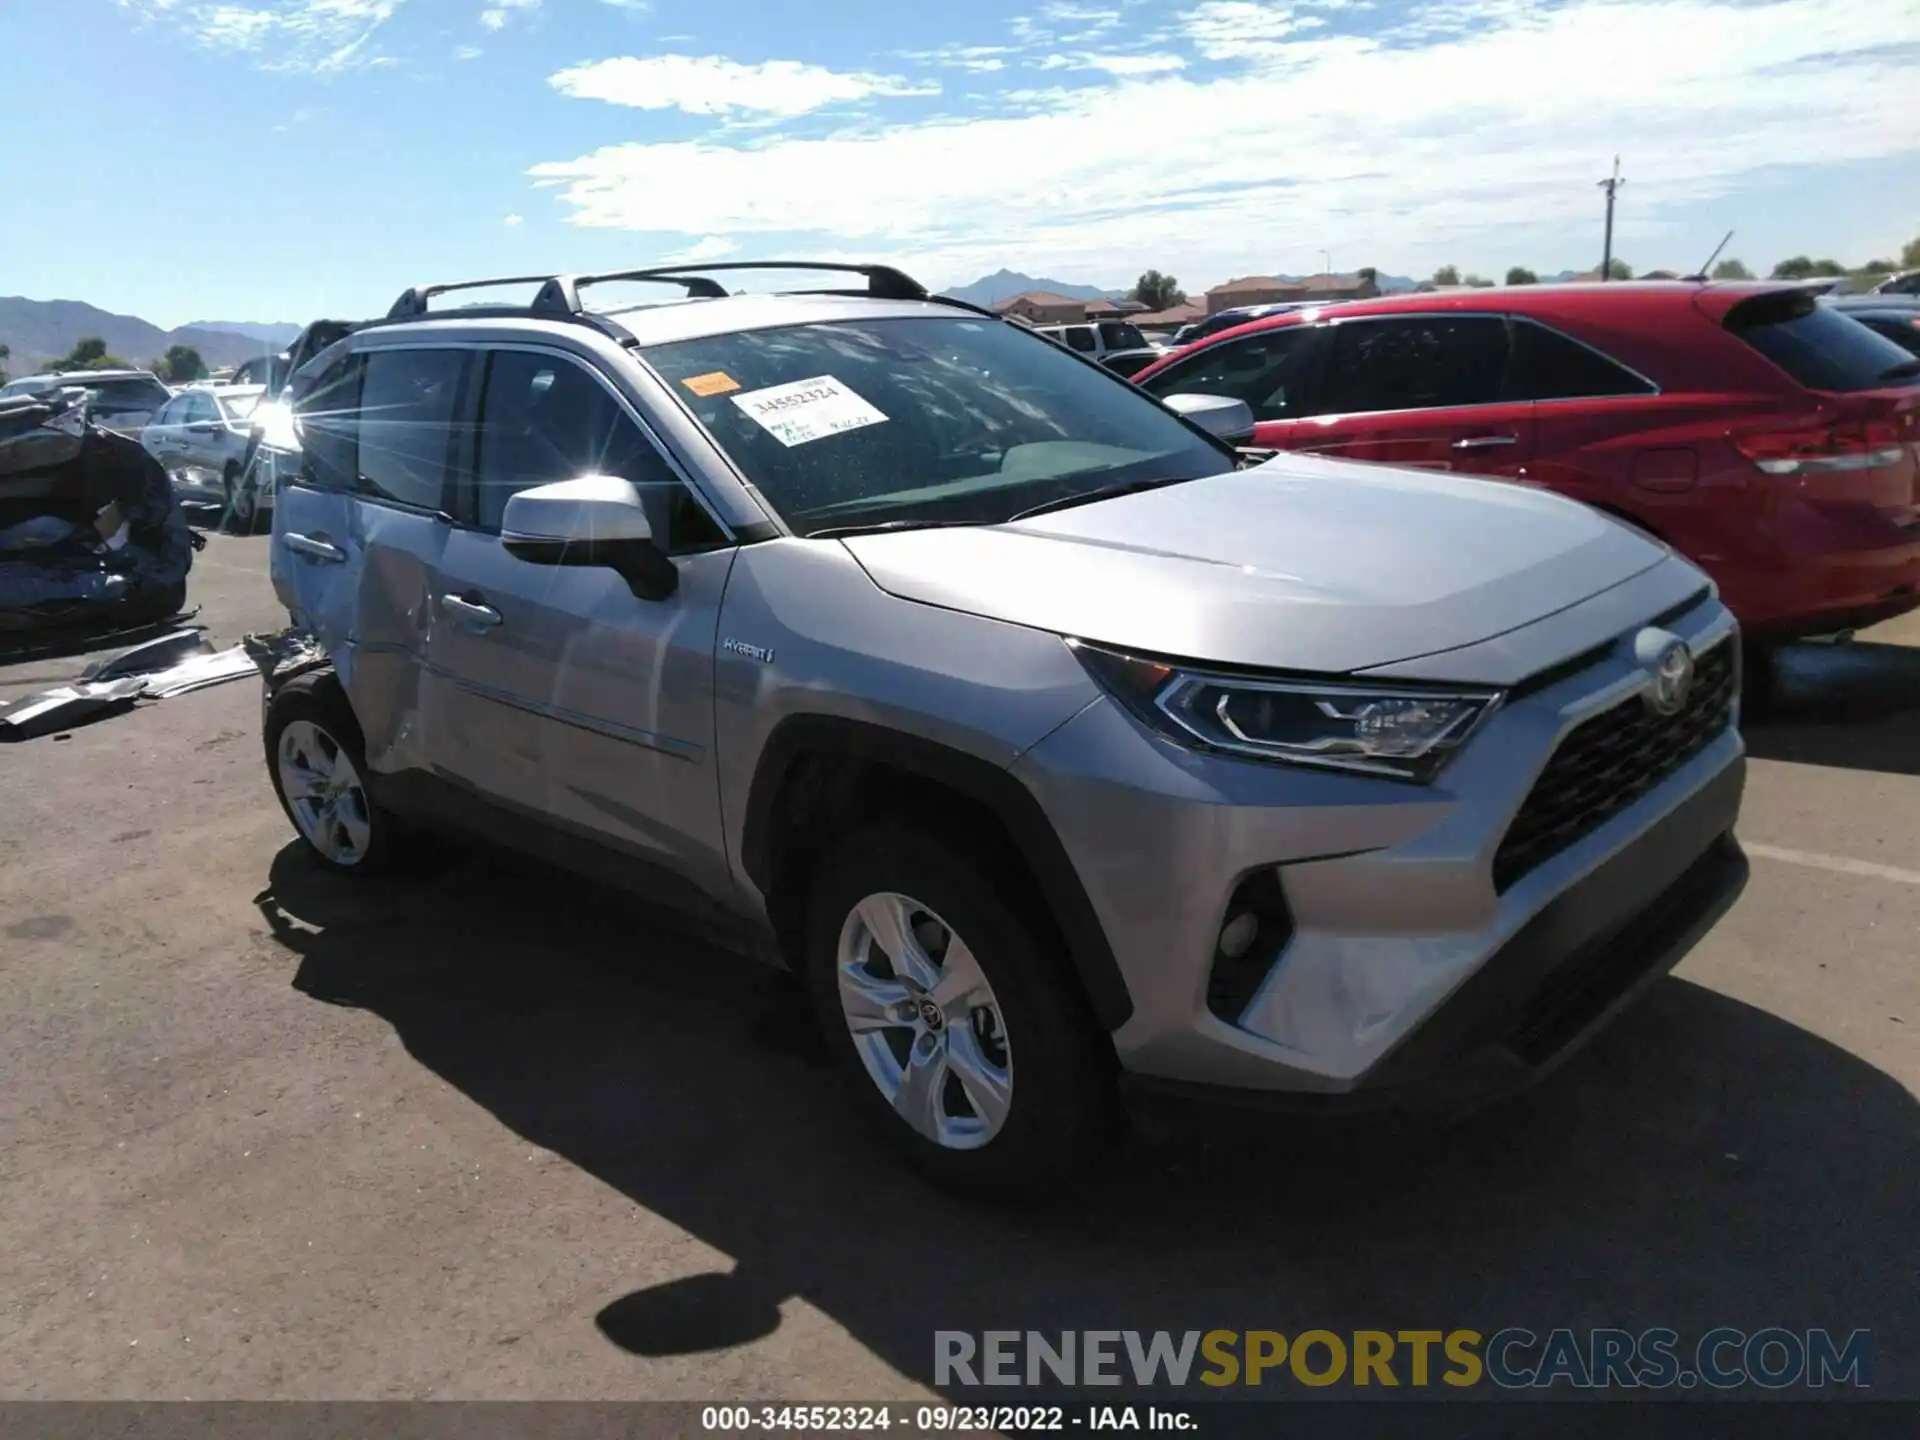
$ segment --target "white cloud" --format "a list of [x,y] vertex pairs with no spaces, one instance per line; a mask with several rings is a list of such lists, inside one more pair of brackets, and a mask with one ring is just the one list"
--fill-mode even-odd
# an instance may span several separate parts
[[973,45],[969,46],[948,46],[937,50],[904,52],[902,57],[922,64],[955,69],[970,73],[991,73],[1005,69],[1007,62],[1005,57],[1015,53],[1013,47],[992,45]]
[[643,12],[651,9],[652,0],[601,0],[601,3],[612,8],[637,12]]
[[736,242],[721,236],[710,235],[702,238],[691,246],[663,258],[658,263],[662,265],[687,265],[720,260],[736,253],[739,248]]
[[119,7],[146,20],[173,25],[205,48],[250,54],[261,69],[326,73],[391,63],[372,49],[374,34],[398,12],[407,0],[262,0],[250,5],[215,3],[211,0],[115,0]]
[[1205,59],[1216,60],[1242,60],[1276,51],[1276,42],[1301,31],[1324,27],[1327,22],[1318,16],[1300,13],[1302,7],[1292,4],[1273,4],[1255,0],[1209,0],[1180,15],[1180,29]]
[[487,8],[483,9],[479,17],[481,25],[490,32],[498,32],[507,26],[516,12],[533,13],[541,8],[543,0],[490,0]]
[[1099,70],[1118,77],[1164,74],[1185,69],[1186,62],[1181,56],[1170,54],[1130,55],[1126,54],[1080,54],[1050,54],[1033,63],[1042,70]]
[[747,65],[712,56],[661,55],[642,59],[629,57],[604,60],[567,69],[550,77],[550,83],[564,95],[650,110],[677,109],[693,115],[720,115],[739,111],[787,117],[874,97],[922,96],[940,93],[938,85],[879,75],[838,72],[814,65],[782,60]]
[[501,223],[507,228],[518,228],[524,224],[524,217],[518,213],[506,215]]
[[463,44],[456,47],[453,53],[456,60],[464,62],[474,60],[481,57],[483,50],[477,46]]
[[[1151,262],[1213,276],[1273,269],[1290,252],[1308,269],[1323,246],[1347,264],[1408,265],[1447,246],[1465,264],[1477,238],[1502,255],[1597,245],[1594,183],[1618,149],[1633,175],[1622,233],[1657,224],[1662,207],[1711,201],[1771,166],[1831,165],[1920,154],[1911,118],[1920,60],[1888,39],[1908,33],[1913,0],[1496,0],[1469,32],[1410,47],[1399,23],[1343,15],[1349,33],[1297,35],[1297,8],[1229,1],[1194,8],[1184,22],[1201,53],[1235,35],[1258,46],[1207,79],[1176,73],[1127,79],[1127,124],[1116,115],[1114,80],[1035,94],[986,117],[852,127],[827,135],[621,143],[533,169],[536,182],[557,189],[580,226],[731,236],[782,235],[782,243],[899,259],[934,279],[967,278],[1017,255],[1022,265],[1120,278]],[[658,96],[645,103],[719,108],[713,90]],[[719,92],[737,104],[748,88],[742,78]]]

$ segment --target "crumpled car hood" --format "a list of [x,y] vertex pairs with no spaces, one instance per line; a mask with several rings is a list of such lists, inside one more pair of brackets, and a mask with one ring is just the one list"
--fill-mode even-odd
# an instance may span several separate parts
[[1141,652],[1238,666],[1333,673],[1366,669],[1475,643],[1561,611],[1661,564],[1665,548],[1583,505],[1526,486],[1286,454],[1255,468],[990,527],[912,531],[849,538],[844,542],[880,588],[896,596]]

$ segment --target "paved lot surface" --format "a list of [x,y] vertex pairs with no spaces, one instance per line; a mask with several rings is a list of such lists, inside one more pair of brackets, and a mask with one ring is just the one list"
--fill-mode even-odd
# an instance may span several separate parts
[[[933,1329],[1611,1326],[1873,1328],[1882,1393],[1920,1387],[1920,648],[1920,625],[1905,624],[1845,653],[1795,656],[1775,718],[1749,727],[1755,759],[1743,836],[1755,855],[1753,884],[1730,918],[1643,1007],[1543,1090],[1450,1136],[1315,1132],[1268,1119],[1218,1119],[1193,1134],[1134,1146],[1072,1203],[1007,1213],[953,1202],[905,1177],[855,1133],[777,983],[616,897],[498,860],[464,859],[410,886],[350,886],[304,865],[268,789],[257,739],[258,686],[244,680],[0,753],[0,1394],[12,1397],[450,1397],[911,1398],[931,1382]],[[218,642],[283,623],[264,578],[265,538],[215,537],[193,572],[194,597]],[[0,669],[0,695],[70,678],[84,662],[66,658]]]

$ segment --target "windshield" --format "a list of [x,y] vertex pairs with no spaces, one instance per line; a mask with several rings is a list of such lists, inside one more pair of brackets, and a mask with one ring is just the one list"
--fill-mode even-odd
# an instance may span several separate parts
[[1133,349],[1144,348],[1149,344],[1144,334],[1134,324],[1121,322],[1104,322],[1099,326],[1102,340],[1109,349]]
[[798,532],[891,521],[998,523],[1027,508],[1111,486],[1200,477],[1230,471],[1235,458],[1123,382],[1012,325],[969,318],[930,317],[815,324],[728,334],[652,347],[643,355],[769,503]]

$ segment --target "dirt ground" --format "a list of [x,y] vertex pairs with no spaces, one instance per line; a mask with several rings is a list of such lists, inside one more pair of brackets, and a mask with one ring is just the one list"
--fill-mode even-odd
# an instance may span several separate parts
[[[1920,1397],[1920,648],[1920,624],[1904,623],[1842,651],[1793,655],[1775,714],[1748,727],[1754,759],[1743,829],[1755,876],[1735,911],[1645,1004],[1541,1090],[1448,1136],[1221,1116],[1128,1149],[1071,1203],[1003,1210],[948,1200],[898,1170],[854,1129],[781,985],[743,961],[679,936],[632,902],[500,859],[460,857],[421,881],[375,886],[338,881],[305,864],[270,793],[258,742],[259,685],[243,680],[0,752],[0,1396],[10,1398],[909,1398],[930,1393],[934,1329],[1627,1327],[1872,1329],[1877,1391]],[[214,536],[193,572],[193,597],[217,642],[284,623],[265,580],[266,539]],[[0,669],[0,696],[21,694],[78,674],[81,657]]]

